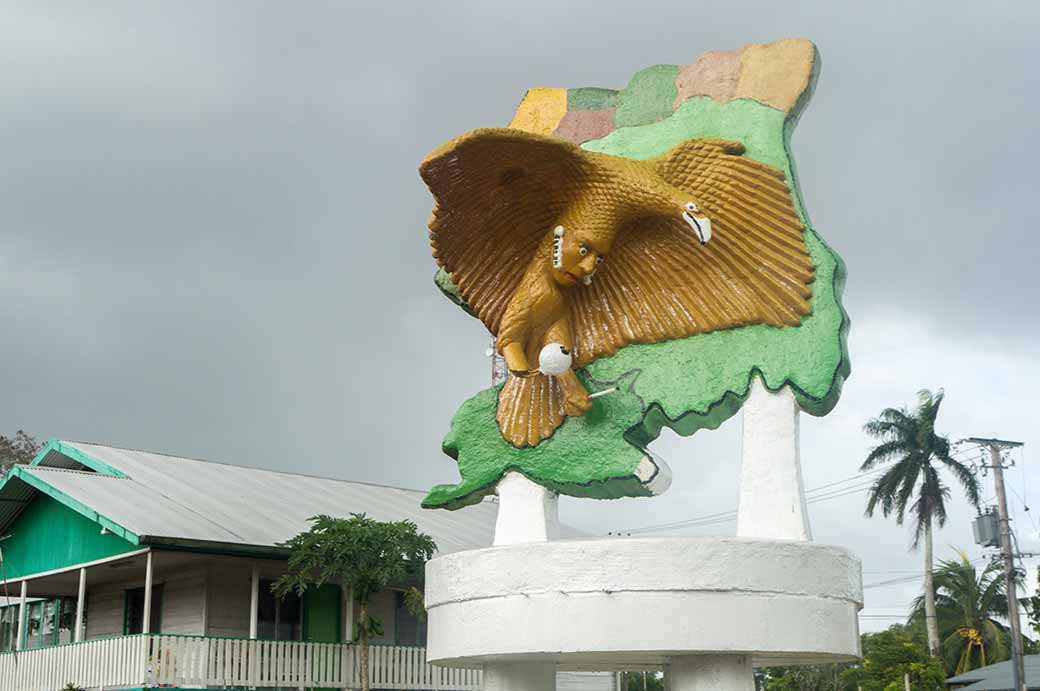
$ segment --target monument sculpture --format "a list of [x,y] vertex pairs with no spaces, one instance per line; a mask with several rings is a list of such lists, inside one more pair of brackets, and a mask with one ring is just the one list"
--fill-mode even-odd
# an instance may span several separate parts
[[[813,229],[803,204],[790,147],[791,134],[815,84],[820,60],[812,42],[788,40],[705,54],[689,66],[658,65],[638,72],[624,89],[531,89],[507,128],[478,129],[432,150],[419,169],[436,202],[429,225],[438,288],[486,326],[510,373],[504,382],[474,396],[458,410],[442,448],[458,462],[461,481],[431,489],[424,506],[459,510],[495,492],[501,501],[494,548],[439,557],[428,565],[429,657],[442,665],[484,666],[487,689],[547,689],[555,669],[667,668],[672,689],[752,689],[751,665],[847,660],[859,654],[856,615],[862,599],[858,560],[842,549],[811,544],[798,453],[799,412],[820,416],[833,409],[849,371],[846,343],[848,319],[841,304],[844,264]],[[682,435],[716,427],[743,408],[743,437],[737,537],[557,541],[556,499],[559,494],[603,499],[657,494],[668,488],[671,470],[649,447],[666,425]]]

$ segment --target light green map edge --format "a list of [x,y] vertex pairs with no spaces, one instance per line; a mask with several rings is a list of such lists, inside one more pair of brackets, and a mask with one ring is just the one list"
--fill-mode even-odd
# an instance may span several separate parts
[[[456,414],[441,448],[459,463],[461,484],[435,486],[423,502],[424,507],[456,509],[479,502],[506,472],[516,471],[555,491],[577,497],[604,498],[650,495],[633,472],[647,453],[647,446],[666,426],[686,437],[701,429],[715,429],[740,409],[755,376],[761,376],[767,388],[775,391],[789,385],[804,412],[821,417],[834,408],[850,369],[847,347],[849,319],[841,303],[846,273],[843,261],[814,231],[803,201],[789,141],[815,86],[820,63],[817,53],[810,84],[788,115],[748,98],[721,104],[705,96],[688,99],[669,117],[657,122],[618,129],[601,139],[583,144],[584,149],[638,158],[651,158],[690,138],[714,136],[744,141],[748,156],[786,171],[797,209],[806,227],[805,237],[816,271],[810,314],[799,327],[782,329],[758,324],[654,344],[635,344],[591,364],[579,374],[592,391],[620,382],[620,392],[597,399],[592,412],[583,418],[569,418],[553,437],[534,448],[516,449],[502,438],[495,420],[498,387],[487,389],[465,402]],[[466,308],[449,277],[441,270],[436,283],[450,299]]]

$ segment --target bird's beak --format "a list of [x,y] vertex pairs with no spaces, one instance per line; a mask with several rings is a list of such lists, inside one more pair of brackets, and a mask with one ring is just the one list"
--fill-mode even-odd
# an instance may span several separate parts
[[694,231],[697,235],[700,242],[703,246],[711,240],[711,220],[705,216],[695,216],[688,212],[684,211],[682,215],[684,220]]

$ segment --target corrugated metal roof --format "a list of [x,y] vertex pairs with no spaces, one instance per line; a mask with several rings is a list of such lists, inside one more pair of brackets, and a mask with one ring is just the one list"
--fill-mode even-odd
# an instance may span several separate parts
[[[958,691],[1014,691],[1013,674],[1010,661],[1004,661],[967,672],[947,679],[946,684],[971,684],[962,688]],[[1026,687],[1030,689],[1040,689],[1040,655],[1023,655]]]
[[78,442],[62,443],[123,473],[125,477],[71,469],[67,459],[52,452],[39,459],[39,464],[22,470],[140,537],[143,543],[165,540],[220,543],[242,547],[274,547],[309,527],[308,517],[322,513],[339,516],[360,512],[379,520],[411,520],[434,539],[442,553],[485,547],[492,543],[498,503],[487,501],[456,512],[425,510],[419,506],[424,493],[419,491],[272,471]]
[[3,494],[0,498],[0,526],[6,526],[13,522],[35,496],[36,491],[30,486],[16,478],[12,478],[4,484]]

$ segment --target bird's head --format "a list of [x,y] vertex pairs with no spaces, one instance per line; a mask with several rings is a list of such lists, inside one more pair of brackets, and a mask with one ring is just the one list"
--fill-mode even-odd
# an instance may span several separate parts
[[698,200],[686,190],[669,183],[658,172],[643,162],[604,157],[603,164],[612,170],[611,180],[618,183],[614,189],[624,190],[619,194],[613,194],[609,202],[616,210],[615,222],[620,226],[648,218],[663,218],[671,222],[680,223],[691,231],[701,245],[707,244],[712,238],[711,219],[707,216]]
[[652,180],[643,188],[644,206],[649,215],[662,216],[671,219],[680,220],[693,232],[700,244],[705,245],[711,240],[711,220],[703,211],[698,203],[691,196],[688,192],[659,180]]
[[681,215],[682,219],[694,232],[702,245],[707,244],[711,238],[711,222],[710,218],[703,214],[695,202],[691,200],[687,200],[683,205]]

